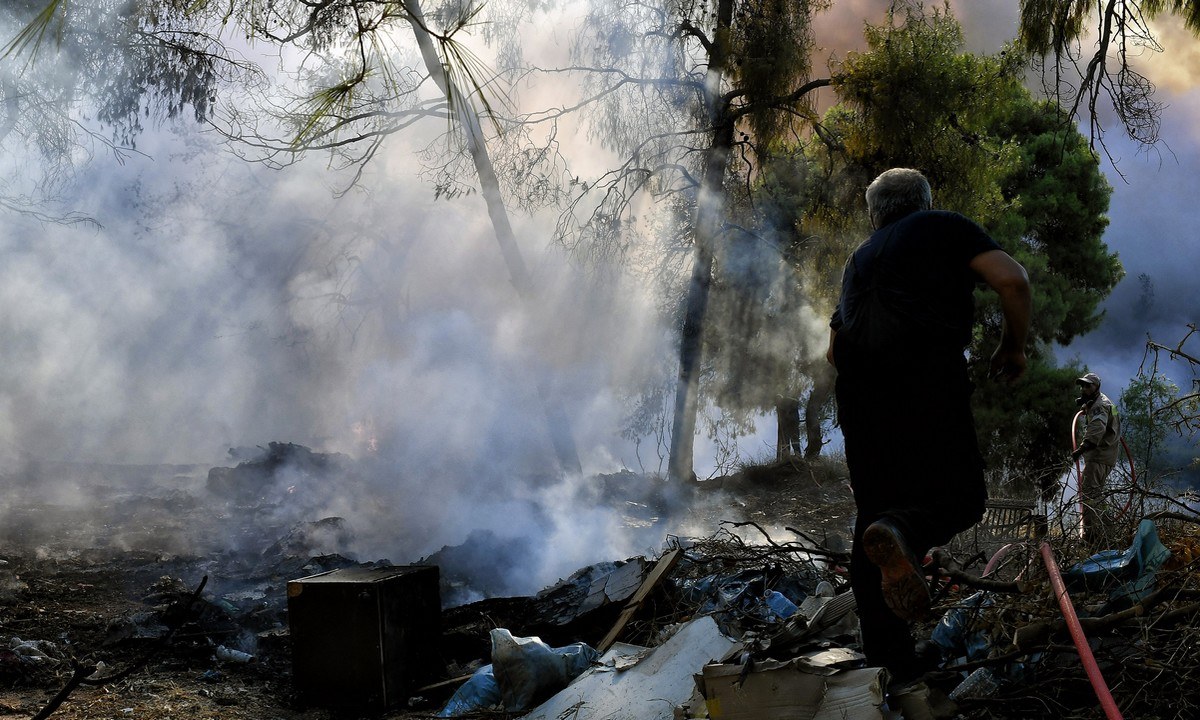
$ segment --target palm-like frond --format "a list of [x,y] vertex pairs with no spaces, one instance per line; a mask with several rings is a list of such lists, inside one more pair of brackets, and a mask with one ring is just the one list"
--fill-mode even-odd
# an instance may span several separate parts
[[[402,0],[401,5],[407,13],[407,19],[415,25],[418,33],[436,40],[441,64],[446,80],[444,90],[452,110],[451,117],[463,117],[485,115],[490,119],[496,132],[500,134],[501,130],[487,89],[494,78],[494,73],[484,62],[467,47],[455,39],[456,34],[473,25],[484,8],[484,3],[469,2],[461,4],[456,8],[458,14],[442,21],[445,28],[442,32],[437,32],[427,25],[419,0]],[[472,97],[478,98],[478,106],[472,101]]]
[[52,23],[57,16],[59,20],[57,35],[61,37],[62,24],[69,4],[69,0],[49,0],[46,6],[4,47],[0,56],[6,58],[12,55],[19,55],[31,49],[31,59],[36,55]]
[[349,107],[354,100],[355,92],[365,79],[368,73],[367,67],[360,67],[358,73],[330,87],[318,89],[302,104],[303,110],[301,114],[303,121],[292,142],[293,147],[302,147],[320,132],[321,125],[327,118],[340,114],[339,112]]
[[[491,122],[498,135],[501,130],[494,107],[487,88],[492,83],[489,79],[493,74],[491,68],[470,50],[450,36],[438,38],[445,69],[450,81],[447,85],[447,98],[453,108],[458,111],[486,116]],[[478,106],[472,101],[472,97],[477,98]]]

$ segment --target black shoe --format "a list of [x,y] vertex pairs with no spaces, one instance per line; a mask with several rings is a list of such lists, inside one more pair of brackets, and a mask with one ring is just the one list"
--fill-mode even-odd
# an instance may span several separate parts
[[864,551],[868,559],[880,569],[882,577],[881,588],[885,603],[897,617],[907,621],[922,620],[930,614],[931,596],[920,564],[895,527],[885,520],[873,522],[865,531],[863,537]]

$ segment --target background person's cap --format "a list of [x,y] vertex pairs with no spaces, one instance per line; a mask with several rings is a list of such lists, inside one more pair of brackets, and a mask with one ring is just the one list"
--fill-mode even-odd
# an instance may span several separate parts
[[1101,381],[1099,377],[1096,373],[1090,372],[1076,379],[1076,383],[1081,384],[1094,385],[1098,387],[1101,385]]

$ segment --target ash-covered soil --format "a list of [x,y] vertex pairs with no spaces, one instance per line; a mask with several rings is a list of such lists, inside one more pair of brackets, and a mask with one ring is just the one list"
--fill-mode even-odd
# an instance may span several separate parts
[[[35,717],[82,668],[96,668],[93,679],[129,673],[115,681],[76,687],[51,716],[68,720],[100,718],[177,718],[316,719],[348,716],[300,704],[292,680],[286,609],[286,582],[352,562],[336,552],[344,527],[337,519],[313,517],[289,525],[258,496],[237,491],[216,507],[201,468],[43,467],[38,478],[11,479],[9,497],[0,515],[0,717]],[[832,549],[847,541],[853,506],[843,470],[835,461],[809,465],[798,462],[746,470],[679,490],[647,476],[624,473],[594,479],[593,489],[622,510],[621,521],[628,532],[701,535],[717,531],[723,522],[752,522],[743,529],[750,542],[761,532],[780,537],[789,527]],[[431,716],[450,690],[429,691],[424,703],[387,712],[385,718]],[[488,620],[466,614],[462,627],[444,627],[448,633],[479,633],[485,647]],[[226,471],[216,479],[230,488],[237,482]],[[54,482],[57,474],[74,476],[67,485]]]

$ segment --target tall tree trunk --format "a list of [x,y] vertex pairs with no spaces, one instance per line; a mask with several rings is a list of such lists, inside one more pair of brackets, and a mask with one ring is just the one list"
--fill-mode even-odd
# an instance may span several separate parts
[[713,131],[712,141],[706,153],[704,171],[697,196],[693,267],[686,303],[680,342],[679,376],[675,398],[668,470],[669,479],[676,481],[693,481],[694,439],[698,406],[698,384],[702,355],[703,328],[706,315],[714,261],[714,253],[723,215],[723,182],[734,137],[734,123],[721,96],[720,90],[729,48],[729,39],[734,0],[721,0],[718,4],[713,46],[710,56],[705,89]]
[[[511,281],[519,297],[528,303],[534,299],[532,281],[516,241],[494,168],[485,141],[479,117],[460,88],[457,88],[448,74],[426,26],[420,0],[406,0],[404,5],[409,13],[411,26],[428,72],[450,103],[452,112],[460,124],[479,179],[481,189],[501,252],[509,272]],[[580,472],[581,465],[568,418],[560,405],[554,398],[545,376],[538,372],[537,387],[546,414],[550,437],[559,461],[565,472]]]
[[806,430],[806,443],[804,455],[806,460],[812,460],[819,456],[824,443],[822,424],[824,417],[824,410],[832,396],[837,372],[821,359],[814,364],[812,376],[813,386],[805,405],[804,419]]
[[19,96],[16,80],[6,74],[0,81],[0,93],[2,93],[2,105],[4,109],[4,115],[3,120],[0,124],[0,142],[3,142],[16,126],[20,113]]
[[801,405],[798,398],[790,396],[778,396],[776,400],[777,436],[777,445],[776,460],[782,460],[797,456],[801,453],[800,436],[801,425],[800,416]]

